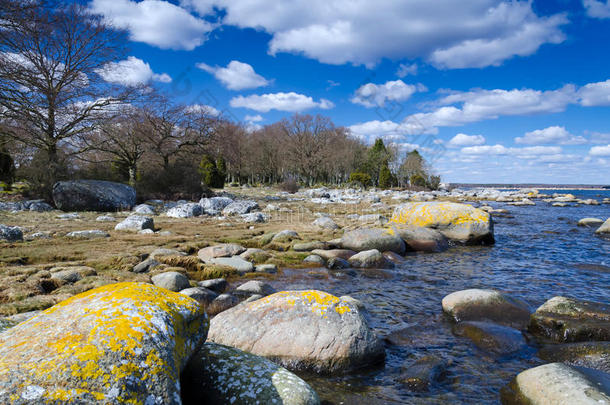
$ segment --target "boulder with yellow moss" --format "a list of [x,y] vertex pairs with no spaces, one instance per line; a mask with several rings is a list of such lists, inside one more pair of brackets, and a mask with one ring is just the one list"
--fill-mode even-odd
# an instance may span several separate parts
[[64,404],[89,403],[180,404],[180,374],[192,354],[205,340],[208,324],[207,317],[197,302],[186,296],[143,283],[120,283],[104,286],[75,296],[0,334],[0,403],[31,404]]
[[494,244],[493,223],[491,215],[483,210],[475,208],[471,205],[448,202],[420,202],[418,203],[408,203],[397,207],[394,212],[389,225],[407,225],[430,228],[438,230],[446,237],[457,242],[470,245],[481,244]]
[[211,320],[208,341],[234,347],[272,360],[291,370],[306,370],[322,373],[334,373],[356,369],[381,362],[386,357],[382,343],[368,326],[359,306],[349,297],[338,298],[330,294],[314,290],[305,291],[282,291],[252,302],[243,303],[219,314]]

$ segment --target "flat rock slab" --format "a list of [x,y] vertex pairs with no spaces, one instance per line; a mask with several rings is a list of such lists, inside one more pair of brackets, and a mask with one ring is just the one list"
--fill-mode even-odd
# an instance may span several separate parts
[[335,258],[339,258],[347,260],[351,257],[357,253],[354,250],[340,249],[324,250],[316,249],[311,252],[314,256],[315,255],[319,256],[326,260],[329,260]]
[[529,321],[530,312],[529,305],[522,300],[507,295],[495,290],[470,289],[455,292],[444,297],[442,301],[442,307],[445,313],[449,314],[456,322],[467,321],[490,321],[521,329],[526,327]]
[[284,291],[247,303],[243,303],[219,314],[212,319],[208,341],[235,347],[248,352],[268,358],[291,370],[309,370],[321,373],[342,372],[378,363],[385,358],[384,348],[380,341],[369,328],[359,306],[351,299],[339,298],[321,291],[309,290],[307,291]]
[[142,283],[121,283],[104,286],[75,296],[0,334],[0,403],[27,404],[59,403],[66,404],[105,403],[180,404],[179,376],[191,355],[205,338],[208,324],[205,314],[196,301],[185,296]]
[[559,363],[551,363],[523,371],[506,387],[501,390],[501,398],[503,404],[528,405],[601,405],[610,403],[610,376],[606,373],[581,367],[575,367]]
[[466,204],[447,202],[418,202],[405,204],[396,208],[390,221],[390,225],[410,225],[420,227],[434,228],[442,233],[445,237],[458,242],[471,245],[482,244],[494,244],[493,221],[489,213]]
[[73,231],[66,234],[66,238],[77,239],[84,239],[82,240],[90,239],[105,238],[110,237],[110,234],[102,230],[84,230],[80,231]]
[[377,249],[381,252],[386,251],[391,251],[400,254],[404,254],[406,250],[405,242],[398,236],[389,229],[372,228],[370,229],[358,229],[345,233],[341,239],[341,245],[343,248],[353,250],[359,252],[373,249]]
[[242,274],[254,271],[254,267],[252,263],[243,259],[237,255],[232,257],[222,257],[214,258],[209,261],[210,264],[214,264],[229,267]]
[[264,358],[234,348],[212,343],[206,343],[190,362],[185,370],[182,380],[183,395],[184,403],[219,405],[231,404],[255,404],[318,405],[320,401],[316,393],[306,382],[296,375],[282,367]]
[[545,346],[539,350],[538,357],[549,362],[560,362],[576,366],[591,368],[610,373],[610,342],[580,342],[578,343],[558,344]]
[[226,257],[237,256],[245,252],[246,248],[237,244],[222,244],[208,247],[199,250],[198,255],[199,259],[205,263],[211,263],[212,259],[222,257]]
[[448,249],[449,245],[447,238],[440,232],[434,229],[409,225],[393,225],[390,229],[404,241],[408,251],[419,251],[432,253],[444,251],[444,250]]
[[558,342],[603,341],[610,341],[610,305],[589,301],[577,300],[564,297],[553,297],[538,308],[531,317],[529,331],[538,336]]

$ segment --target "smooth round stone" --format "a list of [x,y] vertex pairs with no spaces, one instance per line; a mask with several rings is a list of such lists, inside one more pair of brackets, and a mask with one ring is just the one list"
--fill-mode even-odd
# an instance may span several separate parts
[[164,288],[171,291],[177,292],[181,291],[190,287],[189,279],[183,274],[178,272],[164,272],[166,273],[161,273],[154,276],[151,279],[154,285],[158,287]]

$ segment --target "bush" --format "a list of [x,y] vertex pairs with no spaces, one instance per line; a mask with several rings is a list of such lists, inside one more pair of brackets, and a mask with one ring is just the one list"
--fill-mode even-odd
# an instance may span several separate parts
[[280,184],[280,189],[285,192],[291,193],[292,194],[296,193],[299,189],[299,187],[295,179],[288,179],[286,180]]
[[432,190],[438,190],[441,180],[440,176],[430,176],[430,178],[428,182],[428,187]]
[[387,160],[381,167],[379,174],[379,187],[383,189],[387,189],[392,187],[393,177],[388,165]]
[[371,185],[372,180],[370,175],[366,173],[360,172],[353,172],[350,174],[349,181],[351,183],[355,183],[363,187],[367,187]]
[[9,186],[14,182],[15,178],[15,173],[16,169],[14,163],[14,161],[10,154],[5,148],[0,148],[0,181],[4,182]]
[[226,174],[226,167],[224,161],[224,159],[220,158],[215,161],[207,154],[203,155],[199,165],[199,172],[201,176],[202,181],[205,186],[213,188],[223,188]]
[[427,183],[427,181],[425,177],[420,174],[413,174],[410,179],[410,182],[411,186],[424,187],[426,187]]

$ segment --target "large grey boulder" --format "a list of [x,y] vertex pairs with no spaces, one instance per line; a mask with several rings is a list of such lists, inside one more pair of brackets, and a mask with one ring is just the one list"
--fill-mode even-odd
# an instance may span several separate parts
[[146,229],[154,230],[154,223],[153,218],[136,215],[131,215],[121,222],[116,225],[114,229],[118,231],[124,231],[137,232]]
[[600,234],[604,233],[610,233],[610,219],[609,217],[596,231],[596,233]]
[[514,298],[495,290],[470,289],[455,292],[445,296],[442,300],[442,307],[445,313],[451,316],[456,322],[467,321],[491,321],[520,329],[525,327],[529,322],[530,310],[528,304],[522,300]]
[[129,210],[136,204],[136,190],[126,184],[96,180],[75,180],[73,181],[64,181],[56,183],[53,187],[53,199],[57,208],[64,211],[110,211]]
[[363,268],[390,268],[394,265],[386,259],[376,248],[371,250],[363,251],[349,258],[348,262],[352,267]]
[[202,198],[199,202],[199,204],[202,208],[205,214],[215,216],[220,214],[224,208],[228,206],[229,204],[233,203],[233,199],[226,197],[213,197],[209,198]]
[[448,202],[418,202],[405,204],[396,208],[390,221],[390,225],[407,225],[437,229],[446,237],[454,241],[470,245],[481,244],[494,244],[493,223],[491,215],[483,210],[475,208],[470,205]]
[[529,331],[534,334],[558,342],[601,341],[610,341],[610,305],[596,302],[579,300],[558,296],[550,299],[537,309],[531,317]]
[[408,251],[437,252],[446,250],[449,246],[447,238],[440,232],[434,229],[409,225],[394,225],[390,229],[403,240],[406,244]]
[[197,302],[187,297],[143,283],[121,283],[104,286],[75,296],[0,334],[0,404],[81,404],[102,403],[106,404],[141,403],[177,405],[181,403],[179,377],[189,359],[206,337],[208,322],[204,311]]
[[211,263],[211,259],[222,257],[230,257],[239,255],[246,251],[246,248],[240,245],[236,244],[221,244],[217,245],[208,247],[198,250],[198,255],[199,259],[205,263]]
[[141,204],[137,206],[133,209],[134,213],[142,215],[156,215],[155,210],[152,205],[146,204]]
[[238,200],[240,201],[235,201],[226,206],[222,211],[222,214],[226,216],[230,216],[247,214],[254,210],[260,208],[257,202],[250,200]]
[[333,219],[327,216],[323,216],[321,217],[316,219],[313,223],[313,225],[323,229],[335,230],[340,228],[339,227]]
[[367,250],[376,249],[381,252],[390,251],[400,254],[404,254],[406,250],[405,242],[390,230],[377,228],[372,228],[368,229],[358,229],[345,233],[341,239],[340,243],[343,248],[353,250],[358,252]]
[[501,390],[502,403],[520,405],[561,405],[565,404],[574,405],[598,405],[610,403],[610,376],[600,371],[581,367],[575,367],[560,363],[550,363],[523,371],[514,378],[510,384]]
[[23,233],[20,227],[13,226],[9,226],[0,224],[0,240],[4,240],[10,242],[19,241],[23,241]]
[[187,366],[182,377],[182,395],[185,403],[218,405],[231,404],[241,405],[252,404],[307,405],[316,405],[320,403],[318,396],[315,392],[306,382],[296,375],[282,367],[264,358],[230,347],[212,343],[206,343],[192,359]]
[[172,218],[190,218],[202,215],[203,211],[202,207],[196,203],[185,203],[187,204],[182,204],[172,208],[167,211],[165,215]]
[[352,299],[338,298],[322,291],[311,290],[307,291],[284,291],[247,303],[243,303],[219,314],[212,321],[208,341],[230,346],[271,359],[285,367],[292,370],[308,370],[324,373],[338,372],[355,369],[377,363],[383,360],[385,356],[384,348],[380,341],[369,328],[359,307]]
[[185,289],[189,288],[190,286],[188,278],[182,273],[172,271],[158,274],[152,277],[151,279],[154,285],[158,287],[164,288],[171,291],[178,292]]

